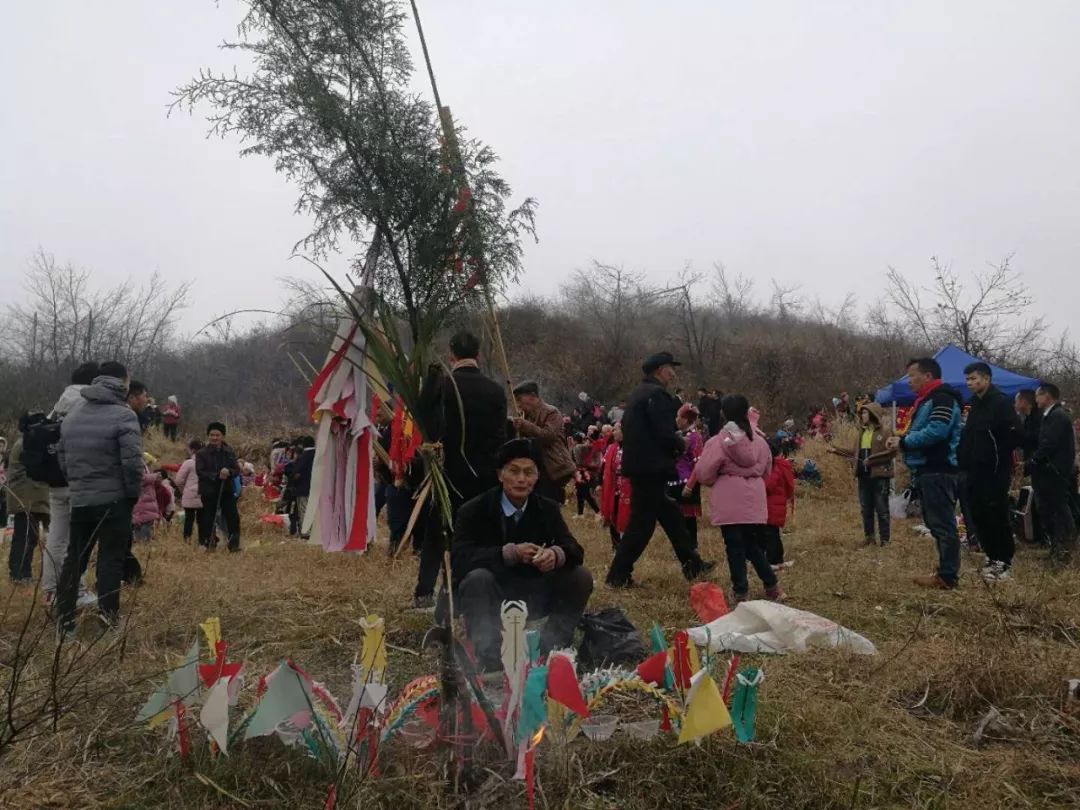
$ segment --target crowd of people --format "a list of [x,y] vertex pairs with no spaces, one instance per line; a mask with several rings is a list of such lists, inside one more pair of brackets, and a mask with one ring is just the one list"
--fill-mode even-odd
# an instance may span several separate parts
[[[790,458],[804,438],[789,418],[773,434],[763,431],[760,412],[743,395],[700,388],[696,403],[685,402],[676,386],[680,363],[667,351],[644,359],[641,380],[626,400],[606,409],[582,393],[581,406],[565,417],[531,380],[514,386],[510,403],[503,387],[480,372],[478,337],[461,331],[449,341],[449,372],[434,364],[428,371],[416,420],[426,439],[441,446],[454,535],[430,500],[414,517],[414,498],[426,474],[419,457],[402,463],[391,418],[381,411],[377,421],[382,449],[375,469],[376,510],[387,509],[391,552],[397,551],[412,521],[412,549],[420,560],[413,606],[446,611],[451,601],[436,594],[445,551],[450,550],[455,599],[482,665],[498,667],[498,608],[505,599],[523,599],[533,617],[549,617],[541,640],[544,650],[568,644],[594,589],[593,575],[562,511],[571,493],[570,518],[582,520],[588,507],[608,531],[614,554],[603,583],[612,590],[638,587],[634,569],[659,525],[665,532],[682,575],[688,582],[709,576],[717,563],[703,556],[698,533],[706,487],[708,520],[722,535],[734,603],[751,598],[750,568],[768,600],[787,599],[779,580],[786,566],[782,530],[795,508],[796,473]],[[142,447],[151,393],[117,362],[80,365],[50,413],[25,416],[21,435],[0,465],[7,507],[15,517],[8,572],[15,583],[30,581],[37,536],[45,536],[41,585],[62,637],[73,631],[77,609],[94,605],[107,625],[118,621],[121,588],[142,578],[132,543],[151,540],[156,525],[183,510],[183,537],[211,552],[222,535],[230,552],[240,551],[241,526],[237,503],[245,486],[261,487],[294,536],[305,537],[316,441],[310,436],[274,441],[266,474],[259,474],[226,443],[226,424],[212,421],[179,465],[159,465]],[[938,555],[936,570],[915,580],[925,587],[952,589],[958,585],[961,561],[957,508],[961,504],[969,539],[976,536],[987,559],[981,573],[988,580],[1008,580],[1015,551],[1011,492],[1022,474],[1033,486],[1032,540],[1045,539],[1054,562],[1068,562],[1075,546],[1076,457],[1073,424],[1050,382],[1010,399],[993,386],[991,366],[977,361],[964,370],[972,404],[942,382],[938,362],[925,357],[909,362],[906,376],[916,396],[907,430],[896,436],[881,408],[867,397],[834,400],[835,416],[856,426],[853,444],[832,450],[850,461],[857,486],[864,544],[887,546],[892,539],[890,507],[897,457],[902,457]],[[57,472],[44,476],[36,449],[43,435],[55,435]],[[161,413],[163,434],[173,442],[179,438],[180,408],[173,396]],[[829,436],[824,410],[816,409],[806,424],[810,436]],[[86,591],[84,574],[97,548],[96,593]]]
[[[61,640],[74,632],[77,610],[95,606],[104,625],[113,626],[118,622],[122,587],[142,584],[142,569],[132,549],[135,541],[150,542],[157,525],[174,518],[178,494],[185,518],[184,537],[189,538],[197,525],[199,546],[210,551],[216,547],[219,527],[231,552],[240,550],[240,523],[236,505],[243,468],[225,440],[226,426],[216,421],[207,427],[206,442],[194,441],[189,445],[189,459],[180,465],[161,465],[143,448],[144,435],[158,417],[146,413],[153,405],[147,385],[132,379],[121,362],[84,363],[73,371],[70,382],[49,412],[26,413],[20,421],[20,435],[0,461],[4,498],[4,526],[10,511],[13,527],[8,557],[9,576],[16,585],[32,584],[35,550],[41,545],[41,598],[55,618]],[[166,437],[177,440],[180,412],[176,397],[170,397],[160,420]],[[95,592],[86,589],[86,571],[96,549]]]

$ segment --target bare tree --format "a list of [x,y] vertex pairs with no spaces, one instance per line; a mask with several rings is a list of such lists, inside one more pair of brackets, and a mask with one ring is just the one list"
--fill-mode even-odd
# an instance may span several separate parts
[[723,263],[717,262],[713,264],[715,276],[712,289],[713,296],[724,318],[730,320],[740,319],[752,314],[757,310],[753,298],[753,280],[740,274],[730,277]]
[[787,321],[798,317],[803,310],[803,303],[799,294],[800,284],[783,285],[773,278],[772,283],[772,293],[770,297],[770,306],[773,313],[782,321]]
[[933,256],[934,282],[928,287],[922,287],[908,280],[894,267],[887,272],[888,288],[885,301],[888,312],[885,318],[930,350],[952,342],[970,354],[1013,364],[1034,364],[1038,359],[1046,333],[1046,322],[1041,318],[1027,319],[1032,299],[1018,272],[1011,265],[1011,254],[965,282],[952,267]]
[[91,289],[89,270],[76,268],[71,262],[62,264],[40,247],[31,259],[25,282],[28,302],[7,307],[7,338],[15,348],[15,353],[33,367],[47,367],[55,371],[70,367],[85,359],[116,358],[145,373],[176,336],[179,312],[187,305],[191,284],[170,285],[156,272],[141,287],[125,283],[112,288]]

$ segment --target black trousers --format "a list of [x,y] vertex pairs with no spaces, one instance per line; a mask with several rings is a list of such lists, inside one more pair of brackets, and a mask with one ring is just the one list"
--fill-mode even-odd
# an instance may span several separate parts
[[163,425],[163,433],[165,438],[171,441],[177,441],[178,435],[178,424],[169,424],[167,423]]
[[592,574],[582,566],[554,570],[538,576],[508,570],[498,576],[489,569],[473,569],[458,584],[458,603],[466,624],[466,631],[481,664],[486,669],[499,669],[501,638],[500,610],[503,600],[526,600],[529,619],[548,617],[539,639],[541,651],[546,652],[571,645],[575,629],[580,622],[593,588]]
[[772,566],[781,565],[784,561],[784,548],[782,540],[781,526],[766,526],[762,527],[762,531],[765,544],[767,562]]
[[35,549],[40,538],[43,545],[50,522],[49,513],[31,513],[19,511],[14,514],[14,523],[12,540],[9,552],[9,572],[12,582],[29,581],[33,579],[33,562]]
[[1049,480],[1036,482],[1034,489],[1043,528],[1049,541],[1051,557],[1069,558],[1075,549],[1077,530],[1071,508],[1071,495],[1068,484],[1064,481]]
[[631,478],[631,502],[629,523],[618,545],[607,579],[608,583],[617,586],[625,585],[630,578],[635,564],[649,543],[658,522],[665,531],[687,579],[691,579],[701,573],[702,561],[687,530],[685,518],[678,505],[667,493],[667,483],[664,478]]
[[763,525],[742,524],[722,525],[722,532],[725,543],[733,591],[736,597],[745,597],[750,589],[747,574],[747,561],[751,564],[767,589],[772,589],[777,586],[778,580],[770,565],[766,555],[766,540]]
[[183,538],[188,541],[192,536],[195,528],[200,518],[201,509],[195,508],[186,508],[184,512]]
[[[445,528],[443,526],[439,508],[434,508],[430,497],[422,510],[413,531],[421,534],[420,558],[417,583],[414,593],[415,597],[422,598],[433,596],[440,571],[443,566],[444,552],[448,548]],[[452,499],[452,511],[455,516],[460,505],[456,499]]]
[[565,504],[566,498],[566,486],[569,481],[569,476],[557,481],[555,481],[548,477],[547,472],[541,471],[540,477],[537,482],[536,489],[537,494],[555,501],[561,505]]
[[577,501],[577,514],[580,516],[584,514],[585,505],[587,504],[593,509],[594,513],[599,513],[600,509],[595,499],[591,484],[587,482],[575,484],[575,488]]
[[889,508],[890,479],[861,476],[857,479],[864,537],[871,542],[875,536],[875,517],[877,524],[879,541],[883,546],[889,543],[891,538],[891,528]]
[[96,574],[98,609],[108,622],[115,623],[118,619],[120,604],[120,590],[124,575],[125,561],[132,535],[131,518],[131,503],[121,500],[108,504],[72,508],[70,545],[61,570],[57,590],[57,604],[58,624],[63,631],[73,628],[75,623],[75,613],[81,575],[86,569],[95,544],[98,548]]
[[1010,478],[1003,476],[981,476],[969,473],[966,481],[970,518],[974,523],[974,530],[982,550],[992,562],[1000,562],[1008,566],[1012,564],[1015,546],[1010,517],[1009,486]]
[[218,516],[222,516],[228,538],[228,548],[231,552],[240,548],[240,520],[236,501],[231,489],[231,482],[226,482],[226,488],[222,489],[220,499],[216,493],[199,492],[204,505],[200,511],[198,520],[199,536],[198,541],[202,546],[216,547],[215,522]]

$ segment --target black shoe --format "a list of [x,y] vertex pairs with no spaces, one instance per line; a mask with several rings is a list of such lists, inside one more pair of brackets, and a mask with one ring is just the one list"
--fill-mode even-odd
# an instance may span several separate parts
[[717,563],[714,561],[709,561],[699,560],[696,565],[684,566],[683,570],[685,578],[689,581],[704,578],[716,568]]
[[612,589],[632,589],[641,587],[639,583],[635,582],[631,576],[627,576],[624,580],[615,580],[610,578],[606,579],[605,584],[606,587]]

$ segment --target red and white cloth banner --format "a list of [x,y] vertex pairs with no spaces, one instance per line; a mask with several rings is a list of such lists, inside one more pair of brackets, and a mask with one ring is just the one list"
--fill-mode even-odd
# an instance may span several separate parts
[[326,362],[309,389],[308,398],[311,416],[318,426],[309,500],[301,531],[319,540],[326,551],[364,551],[375,534],[375,516],[373,474],[373,443],[376,439],[374,427],[366,410],[370,398],[363,334],[351,320],[341,320]]

